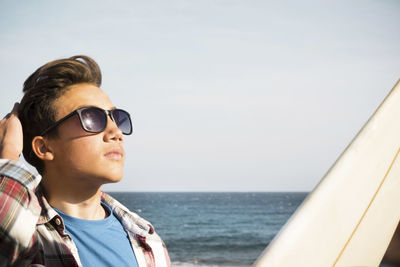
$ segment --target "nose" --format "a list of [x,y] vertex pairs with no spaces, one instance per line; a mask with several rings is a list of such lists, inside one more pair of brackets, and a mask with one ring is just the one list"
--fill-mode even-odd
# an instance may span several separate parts
[[123,136],[122,132],[118,127],[114,121],[112,120],[110,116],[107,116],[108,121],[107,122],[107,126],[104,132],[104,138],[106,142],[112,141],[123,142]]

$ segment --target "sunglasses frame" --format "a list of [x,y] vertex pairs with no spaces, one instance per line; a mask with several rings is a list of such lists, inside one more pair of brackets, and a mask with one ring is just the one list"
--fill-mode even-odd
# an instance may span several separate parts
[[[106,128],[108,124],[108,118],[107,120],[108,115],[116,124],[114,117],[113,116],[113,112],[117,111],[121,111],[127,114],[131,127],[130,126],[130,131],[127,133],[121,132],[125,135],[129,135],[132,133],[133,129],[132,121],[130,115],[127,111],[120,109],[105,110],[98,107],[92,106],[88,106],[86,107],[82,107],[77,109],[73,111],[50,126],[41,133],[41,136],[44,136],[63,122],[69,118],[77,114],[79,118],[80,123],[83,130],[90,133],[98,133],[103,132]],[[87,109],[96,109],[101,111],[104,113],[106,117],[106,121],[105,125],[101,131],[91,131],[87,129],[84,125],[82,121],[82,111],[86,110]],[[118,124],[117,127],[119,128]]]

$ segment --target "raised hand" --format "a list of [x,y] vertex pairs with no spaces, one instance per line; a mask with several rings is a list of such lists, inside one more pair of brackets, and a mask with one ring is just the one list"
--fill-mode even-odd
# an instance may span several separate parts
[[21,123],[18,117],[18,111],[17,113],[19,103],[15,103],[13,108],[11,112],[6,115],[0,122],[0,158],[14,160],[18,160],[23,148],[23,132]]

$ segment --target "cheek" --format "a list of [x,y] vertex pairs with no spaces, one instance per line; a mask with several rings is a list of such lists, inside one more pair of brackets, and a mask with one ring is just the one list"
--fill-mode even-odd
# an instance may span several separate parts
[[97,145],[93,142],[76,142],[75,144],[71,146],[71,150],[72,149],[74,154],[79,158],[88,158],[99,155],[98,150],[97,152],[98,145]]
[[83,139],[87,139],[82,142],[75,142],[69,146],[68,151],[68,159],[70,168],[69,169],[80,174],[84,174],[88,177],[91,176],[100,177],[105,180],[109,182],[117,182],[121,180],[123,175],[123,169],[124,161],[113,161],[107,160],[104,156],[105,151],[103,150],[104,144],[99,140],[92,140],[95,138],[81,138]]
[[73,161],[74,165],[78,164],[86,164],[92,160],[94,156],[99,155],[99,151],[102,146],[102,137],[97,134],[88,133],[82,129],[78,116],[74,116],[59,128],[60,148],[57,153],[63,153],[67,161]]
[[79,167],[79,169],[86,168],[92,166],[97,162],[102,155],[101,148],[102,147],[98,140],[92,137],[96,136],[84,136],[86,137],[81,137],[73,139],[68,142],[65,142],[59,152],[58,150],[59,156],[61,153],[61,158],[67,162],[72,166]]

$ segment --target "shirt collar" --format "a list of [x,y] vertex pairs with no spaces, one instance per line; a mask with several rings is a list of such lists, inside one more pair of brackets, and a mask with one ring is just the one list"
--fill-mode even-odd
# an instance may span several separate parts
[[[103,191],[101,198],[104,203],[109,206],[114,214],[121,223],[125,230],[129,231],[135,235],[139,235],[143,237],[147,237],[149,235],[154,233],[154,228],[151,223],[141,217],[135,213],[131,211],[119,202]],[[36,195],[42,208],[41,214],[37,223],[38,224],[43,224],[48,223],[53,220],[61,219],[62,222],[61,217],[56,210],[51,207],[44,195],[43,188],[40,183],[36,191]]]
[[41,184],[39,184],[39,185],[35,192],[41,206],[42,210],[38,221],[37,224],[44,224],[49,222],[56,218],[62,219],[61,218],[61,216],[51,207],[46,198],[44,195],[44,190]]
[[110,207],[114,213],[117,218],[121,223],[126,230],[136,235],[139,235],[146,238],[149,234],[154,234],[154,228],[151,223],[141,217],[135,213],[131,211],[119,202],[106,193],[102,191],[102,201]]

